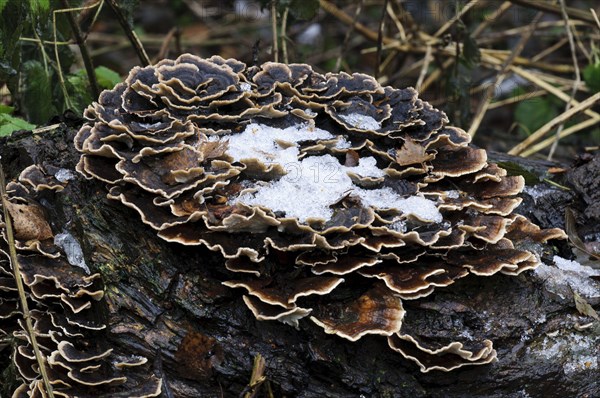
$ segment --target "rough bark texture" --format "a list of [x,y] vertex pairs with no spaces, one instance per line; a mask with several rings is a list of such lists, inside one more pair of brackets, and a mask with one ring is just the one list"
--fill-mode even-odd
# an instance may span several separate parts
[[[266,360],[266,376],[275,396],[302,397],[600,397],[598,353],[600,346],[600,328],[598,322],[582,331],[576,330],[593,319],[578,315],[572,295],[562,298],[530,271],[516,277],[499,275],[487,278],[466,278],[423,299],[405,302],[412,315],[406,322],[423,337],[449,335],[480,340],[493,339],[499,361],[488,366],[466,367],[449,373],[433,372],[422,374],[415,365],[389,349],[385,337],[366,337],[354,343],[326,334],[308,320],[301,321],[299,330],[280,323],[257,321],[242,303],[241,292],[220,285],[229,276],[217,255],[205,249],[168,244],[142,223],[134,211],[107,199],[104,185],[78,177],[60,193],[48,192],[42,201],[55,232],[66,229],[81,242],[89,267],[102,274],[107,297],[96,313],[110,325],[105,338],[124,350],[152,358],[154,370],[164,378],[163,397],[236,397],[245,390],[250,379],[254,357],[260,353]],[[564,227],[564,213],[566,205],[582,211],[577,220],[589,236],[599,232],[597,211],[591,210],[600,180],[597,159],[570,173],[573,191],[563,191],[546,184],[538,184],[535,201],[527,194],[519,210],[545,228]],[[55,131],[39,135],[24,133],[0,141],[2,163],[9,177],[14,179],[23,168],[33,163],[43,165],[50,173],[58,168],[74,169],[78,156],[71,144],[75,130],[63,125]],[[539,175],[547,168],[546,164],[508,158]],[[546,262],[551,265],[552,249],[567,259],[572,254],[564,242],[557,248],[548,248]],[[9,349],[0,351],[0,367],[7,367]],[[10,372],[5,372],[1,384],[9,386]],[[255,396],[268,396],[264,384]]]

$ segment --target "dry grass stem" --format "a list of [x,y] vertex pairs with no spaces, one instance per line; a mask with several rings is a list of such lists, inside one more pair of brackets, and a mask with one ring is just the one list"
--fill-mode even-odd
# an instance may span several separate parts
[[511,54],[504,62],[501,66],[499,73],[497,74],[493,84],[489,85],[485,92],[484,99],[481,101],[470,126],[468,132],[471,137],[475,136],[476,133],[486,113],[490,103],[495,93],[496,88],[503,82],[512,63],[522,51],[534,32],[538,23],[542,16],[542,13],[538,13],[529,26],[529,30],[525,32],[513,50]]
[[600,91],[576,106],[574,106],[567,111],[559,115],[547,123],[519,144],[512,148],[508,153],[511,155],[520,155],[525,149],[530,147],[532,143],[537,141],[558,125],[564,122],[576,114],[585,110],[597,103],[600,99]]
[[23,312],[23,318],[25,322],[26,332],[29,336],[39,370],[39,372],[42,377],[44,387],[49,398],[54,398],[53,388],[48,376],[46,366],[46,360],[39,347],[35,330],[32,321],[22,276],[21,273],[16,249],[15,240],[11,217],[7,205],[8,199],[6,189],[6,184],[4,172],[2,165],[0,163],[0,203],[2,204],[5,228],[6,238],[9,248],[9,255],[11,262],[14,277],[19,297],[21,309]]
[[[569,17],[566,10],[565,0],[559,0],[562,14],[565,24],[565,30],[566,30],[572,57],[573,65],[575,69],[575,82],[572,87],[571,95],[565,106],[565,112],[569,110],[573,102],[579,86],[581,82],[580,72],[579,69],[573,33],[569,24]],[[561,132],[564,127],[564,123],[558,124],[554,142],[551,147],[548,156],[548,160],[551,160],[558,144]]]

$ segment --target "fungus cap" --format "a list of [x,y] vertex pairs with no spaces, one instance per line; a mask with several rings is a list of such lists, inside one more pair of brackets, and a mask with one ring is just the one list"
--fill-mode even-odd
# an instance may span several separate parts
[[[561,230],[538,230],[529,220],[511,214],[521,201],[518,195],[524,185],[523,177],[509,175],[498,165],[488,162],[486,151],[469,146],[470,136],[460,128],[449,126],[446,115],[418,97],[416,90],[382,87],[373,77],[358,73],[316,73],[309,65],[270,63],[249,67],[238,61],[214,56],[205,60],[187,53],[174,60],[164,60],[153,66],[132,69],[126,81],[105,92],[85,113],[88,122],[75,138],[75,147],[83,154],[76,170],[109,185],[109,197],[131,208],[165,240],[186,245],[203,245],[223,256],[224,268],[233,274],[226,286],[246,289],[245,303],[258,320],[277,320],[297,326],[306,315],[326,331],[354,341],[366,334],[385,334],[406,357],[436,356],[436,366],[422,365],[423,372],[435,366],[444,369],[492,361],[492,349],[469,356],[457,344],[434,353],[399,333],[405,312],[401,301],[421,298],[468,275],[487,276],[500,272],[513,275],[536,266],[540,259],[521,242],[530,239],[540,242],[565,236]],[[347,287],[340,277],[359,281],[356,289]],[[350,296],[344,302],[335,297],[341,288]],[[335,316],[336,311],[355,315],[347,318]]]

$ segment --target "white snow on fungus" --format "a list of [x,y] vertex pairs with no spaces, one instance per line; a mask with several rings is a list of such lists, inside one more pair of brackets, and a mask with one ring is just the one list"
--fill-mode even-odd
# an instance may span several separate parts
[[242,91],[247,92],[251,91],[252,87],[250,83],[244,82],[243,81],[240,85],[241,92]]
[[363,130],[377,130],[381,128],[381,124],[371,116],[363,115],[359,113],[350,113],[352,114],[344,115],[340,114],[339,117],[345,121],[345,122],[354,127]]
[[441,222],[442,216],[433,201],[420,196],[402,197],[390,188],[364,189],[353,184],[348,171],[363,177],[384,177],[384,171],[377,167],[376,159],[372,157],[360,158],[358,166],[350,167],[342,165],[338,159],[331,155],[311,156],[298,160],[299,150],[296,145],[284,147],[277,143],[283,141],[293,144],[306,140],[329,139],[333,137],[329,132],[304,125],[298,125],[282,129],[256,124],[250,124],[243,133],[223,138],[229,140],[228,154],[236,160],[256,158],[266,163],[280,163],[288,173],[278,180],[264,185],[253,192],[245,193],[233,200],[233,203],[241,202],[247,205],[263,206],[275,212],[284,212],[286,217],[294,217],[303,222],[310,218],[329,219],[333,216],[332,205],[345,195],[352,195],[359,198],[364,205],[384,209],[395,208],[407,215],[412,215],[424,221]]
[[[255,123],[251,123],[241,133],[223,137],[214,137],[217,139],[225,139],[229,141],[227,153],[236,160],[250,159],[255,158],[267,164],[272,163],[278,163],[283,165],[290,163],[297,162],[299,151],[297,145],[292,145],[303,141],[312,140],[331,139],[335,137],[332,134],[324,130],[318,128],[312,127],[307,124],[299,124],[282,129],[272,127]],[[285,142],[291,144],[287,148],[282,146],[278,142]]]

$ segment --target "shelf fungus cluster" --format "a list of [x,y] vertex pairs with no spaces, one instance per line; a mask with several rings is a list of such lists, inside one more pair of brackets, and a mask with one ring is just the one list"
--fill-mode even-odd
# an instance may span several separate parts
[[[162,381],[153,375],[142,381],[129,376],[130,369],[141,366],[148,366],[144,357],[119,354],[111,347],[104,336],[106,327],[97,317],[98,304],[104,296],[99,274],[91,274],[80,267],[70,264],[65,253],[55,244],[55,237],[43,207],[37,199],[42,190],[62,191],[65,185],[46,174],[36,165],[29,167],[22,172],[18,182],[9,182],[7,186],[7,209],[11,219],[15,238],[17,274],[23,283],[23,290],[19,292],[8,242],[7,226],[0,210],[0,339],[12,341],[14,350],[12,357],[17,370],[23,382],[13,393],[13,398],[36,397],[47,397],[47,390],[40,367],[42,362],[55,397],[95,397],[100,396],[155,397],[160,394]],[[28,327],[20,302],[20,294],[24,294],[28,304],[32,328]],[[36,356],[32,335],[39,348],[40,356]]]
[[469,136],[459,128],[448,126],[445,114],[418,98],[415,89],[383,87],[370,75],[338,73],[318,74],[309,65],[270,63],[249,67],[239,61],[215,56],[206,60],[188,54],[147,67],[132,69],[126,81],[101,94],[100,99],[84,112],[89,122],[76,134],[75,145],[82,154],[77,171],[109,184],[108,196],[138,211],[143,222],[154,228],[162,239],[186,245],[203,245],[223,256],[224,265],[234,276],[224,284],[245,293],[243,300],[258,320],[278,320],[298,327],[300,318],[310,319],[329,333],[354,341],[368,334],[387,336],[390,347],[418,364],[422,371],[455,369],[464,365],[489,363],[496,357],[490,341],[468,346],[458,342],[436,345],[402,329],[407,314],[402,302],[421,298],[468,275],[487,276],[499,273],[514,275],[537,266],[540,259],[526,247],[565,235],[559,230],[541,230],[525,218],[514,213],[524,181],[487,160],[486,151],[469,146]]

